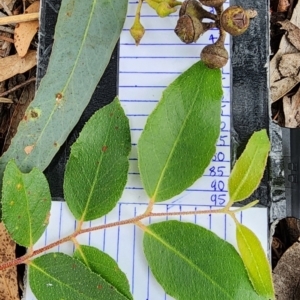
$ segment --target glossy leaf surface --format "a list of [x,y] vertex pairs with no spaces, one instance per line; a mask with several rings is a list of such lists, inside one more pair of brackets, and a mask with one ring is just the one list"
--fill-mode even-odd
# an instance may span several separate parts
[[120,269],[117,264],[110,256],[96,248],[91,246],[79,245],[79,246],[74,253],[73,257],[79,260],[83,263],[93,272],[99,275],[118,290],[120,294],[124,295],[128,299],[133,299],[131,294],[128,280],[125,275]]
[[119,300],[128,300],[128,298],[119,293],[116,288],[106,281],[100,276],[90,271],[83,263],[76,259],[62,253],[50,253],[37,258],[30,262],[29,269],[29,280],[30,286],[37,299],[46,300],[62,299],[99,300],[106,300],[110,299]]
[[245,265],[247,271],[250,279],[257,293],[270,299],[275,299],[274,290],[272,278],[271,268],[260,242],[254,233],[250,229],[245,226],[241,224],[237,223],[236,232],[238,249]]
[[166,200],[180,193],[195,182],[203,173],[211,160],[216,149],[216,142],[220,132],[220,118],[222,91],[220,70],[207,68],[200,60],[171,83],[163,93],[162,98],[155,109],[149,117],[138,144],[138,151],[139,167],[142,181],[147,194],[156,202]]
[[230,200],[234,202],[243,200],[250,196],[255,190],[258,186],[263,176],[263,175],[267,161],[268,154],[270,149],[270,143],[267,134],[266,130],[263,130],[256,132],[252,135],[247,144],[245,149],[240,157],[235,164],[230,175],[228,184]]
[[30,247],[39,239],[45,230],[49,220],[51,203],[51,197],[48,183],[43,173],[39,170],[35,168],[28,174],[23,174],[18,168],[15,162],[12,159],[7,165],[3,179],[2,202],[2,215],[3,221],[7,229],[14,241],[23,246]]
[[17,166],[24,172],[28,172],[34,167],[44,170],[48,165],[78,121],[83,111],[87,105],[109,61],[122,29],[127,10],[128,1],[112,0],[87,0],[83,1],[63,0],[61,5],[55,30],[54,41],[52,52],[46,74],[41,82],[35,98],[28,108],[15,136],[8,150],[0,159],[0,183],[2,178],[4,169],[8,161],[12,158],[16,159]]
[[117,98],[112,103],[97,111],[86,124],[81,132],[79,137],[75,143],[71,146],[71,154],[66,167],[64,182],[64,193],[65,199],[71,211],[76,219],[84,221],[96,219],[108,213],[114,207],[121,196],[126,183],[129,163],[128,158],[129,152],[131,148],[129,122]]
[[199,299],[228,299],[245,300],[264,299],[256,294],[249,279],[243,263],[239,255],[232,245],[221,239],[209,230],[191,223],[184,223],[176,221],[167,221],[148,226],[145,230],[144,241],[144,251],[151,270],[157,280],[162,286],[167,293],[176,299],[192,300]]

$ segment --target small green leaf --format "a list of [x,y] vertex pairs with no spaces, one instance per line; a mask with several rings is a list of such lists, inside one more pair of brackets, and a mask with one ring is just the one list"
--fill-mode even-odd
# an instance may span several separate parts
[[[86,0],[82,1],[62,0],[55,30],[54,41],[47,71],[41,82],[35,97],[31,103],[18,127],[17,132],[13,139],[9,148],[0,159],[0,189],[2,184],[3,171],[8,161],[14,157],[21,172],[28,172],[34,167],[44,170],[48,165],[80,118],[108,64],[123,27],[127,11],[128,1],[124,0]],[[31,150],[26,152],[26,147]]]
[[51,196],[47,180],[42,172],[35,168],[30,173],[26,174],[21,173],[16,164],[13,160],[8,162],[6,167],[3,180],[2,199],[2,217],[5,225],[13,240],[19,244],[26,247],[31,247],[41,236],[45,230],[49,220],[51,203]]
[[216,149],[215,145],[220,132],[220,116],[222,92],[221,79],[221,73],[219,69],[208,69],[203,62],[199,61],[186,71],[167,87],[159,103],[148,119],[144,130],[140,138],[138,145],[139,169],[144,187],[149,197],[156,202],[164,201],[180,193],[190,186],[201,176],[211,160]]
[[252,135],[247,144],[245,149],[240,157],[235,164],[230,175],[228,184],[230,199],[231,201],[235,202],[243,200],[250,196],[255,190],[258,186],[260,182],[264,172],[267,161],[268,154],[270,149],[270,143],[265,129],[260,131],[256,132]]
[[157,280],[162,286],[167,293],[176,299],[192,300],[199,299],[220,299],[224,300],[228,299],[245,300],[263,299],[255,293],[247,274],[243,263],[239,255],[232,245],[221,239],[209,230],[191,223],[186,223],[175,221],[167,221],[148,226],[145,230],[144,241],[144,252],[152,272]]
[[116,288],[106,281],[100,276],[90,271],[83,263],[76,259],[62,253],[50,253],[37,258],[30,262],[29,267],[29,280],[30,286],[37,299],[46,300],[62,299],[99,300],[106,300],[110,299],[117,300],[128,300],[128,298],[121,294],[119,292]]
[[264,251],[259,240],[251,230],[245,226],[237,222],[236,227],[237,243],[239,251],[251,281],[257,293],[260,295],[267,297],[267,299],[274,299],[275,297],[270,265],[268,261]]
[[121,270],[116,263],[110,256],[105,253],[94,247],[89,246],[79,245],[79,246],[74,253],[73,257],[79,260],[83,263],[93,272],[99,275],[104,279],[118,290],[120,294],[124,295],[127,299],[133,299],[133,298],[130,292],[130,288],[128,280],[125,274]]
[[112,103],[106,106],[95,113],[86,124],[81,132],[79,137],[72,147],[70,157],[66,167],[64,182],[64,193],[65,199],[71,211],[76,219],[84,221],[92,220],[100,217],[106,214],[114,207],[121,196],[127,180],[128,166],[129,166],[128,157],[131,147],[129,123],[127,118],[117,98]]

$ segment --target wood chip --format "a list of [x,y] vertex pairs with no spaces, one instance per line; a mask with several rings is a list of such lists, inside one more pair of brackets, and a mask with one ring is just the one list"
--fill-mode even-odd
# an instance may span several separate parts
[[[15,29],[15,36],[14,34],[15,46],[17,51],[20,57],[24,57],[26,55],[29,48],[31,42],[36,33],[37,33],[39,25],[39,21],[37,19],[36,21],[24,22],[19,24]],[[37,1],[32,4],[26,9],[25,13],[30,13],[39,12],[40,2],[41,1]]]
[[8,103],[12,104],[14,102],[12,100],[8,98],[0,97],[0,103]]
[[297,92],[294,96],[290,97],[287,96],[283,97],[283,109],[285,117],[285,127],[293,128],[297,128],[300,127],[300,87]]
[[12,77],[17,74],[26,72],[27,71],[36,65],[36,51],[30,50],[27,55],[23,58],[19,57],[19,55],[17,54],[2,58],[0,58],[0,81],[3,81],[7,79]]
[[[17,272],[16,267],[13,267],[0,271],[0,300],[15,300],[19,299],[18,293]],[[16,245],[14,241],[12,241],[10,237],[3,224],[4,223],[0,223],[0,261],[3,263],[15,259],[15,249]]]
[[291,246],[283,255],[279,261],[273,272],[273,279],[275,291],[276,299],[282,300],[300,299],[300,243],[297,242]]
[[288,9],[290,5],[290,4],[288,0],[280,0],[278,1],[277,12],[286,12]]
[[39,13],[31,13],[29,14],[23,14],[10,16],[4,17],[0,17],[0,25],[5,25],[17,23],[33,21],[34,20],[38,20],[39,18]]

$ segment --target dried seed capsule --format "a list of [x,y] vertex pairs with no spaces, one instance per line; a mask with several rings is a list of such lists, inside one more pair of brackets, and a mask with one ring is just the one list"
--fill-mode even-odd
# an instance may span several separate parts
[[202,61],[210,68],[221,68],[225,66],[227,64],[228,60],[228,53],[224,46],[220,43],[215,43],[217,44],[208,45],[204,47],[202,51],[200,56]]
[[210,28],[210,25],[201,23],[199,19],[196,18],[189,15],[182,15],[178,20],[177,24],[174,31],[177,35],[184,43],[188,44],[197,41],[200,35]]
[[195,0],[185,0],[182,4],[182,5],[179,12],[179,16],[182,16],[187,14],[193,17],[195,17],[201,20],[205,18],[210,18],[208,19],[216,20],[216,15],[213,14],[209,12],[204,9],[199,1]]
[[223,3],[227,0],[200,0],[203,5],[213,7],[219,7],[223,5]]
[[256,11],[252,10],[246,10],[244,9],[240,6],[232,6],[224,10],[220,18],[220,24],[223,29],[232,35],[235,36],[239,35],[243,33],[248,29],[250,22],[250,18],[252,18],[256,16]]

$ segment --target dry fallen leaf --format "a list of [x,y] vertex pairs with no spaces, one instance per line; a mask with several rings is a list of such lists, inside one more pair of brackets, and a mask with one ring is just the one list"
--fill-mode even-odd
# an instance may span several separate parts
[[[4,0],[4,2],[9,9],[12,10],[13,7],[16,0]],[[3,8],[1,4],[0,5],[0,9]]]
[[[281,40],[280,44],[279,49],[272,59],[270,63],[270,78],[271,98],[272,102],[274,102],[278,100],[286,94],[276,93],[279,84],[277,81],[280,79],[278,68],[279,63],[282,56],[283,55],[289,53],[295,53],[299,51],[288,41],[286,35],[284,35]],[[291,20],[292,23],[297,26],[300,27],[300,1],[299,1],[294,9],[293,14]],[[289,82],[285,82],[285,84],[290,84],[290,86],[287,86],[286,90],[289,91],[296,85],[295,80],[291,79]],[[276,92],[272,93],[272,90]],[[277,82],[276,84],[273,82]],[[279,95],[280,97],[277,96]]]
[[295,77],[299,76],[300,64],[300,53],[292,53],[290,54],[284,54],[281,59],[279,65],[279,70],[282,76],[285,77],[291,77],[295,78]]
[[270,93],[272,101],[274,102],[280,99],[284,96],[296,86],[299,82],[298,80],[294,78],[287,77],[282,79],[272,83],[272,84],[270,87]]
[[294,128],[300,127],[300,88],[299,88],[296,94],[291,97],[287,96],[283,97],[283,109],[285,117],[285,127]]
[[[14,300],[19,299],[18,292],[17,275],[17,271],[16,267],[13,267],[0,271],[0,300]],[[15,259],[15,247],[16,245],[14,241],[12,241],[3,223],[0,223],[0,259],[1,263]]]
[[273,272],[273,279],[276,297],[279,300],[283,300],[300,299],[300,243],[297,242],[291,246],[283,255],[279,261]]
[[283,29],[287,31],[287,38],[290,43],[298,50],[300,51],[300,28],[298,27],[288,20],[283,20],[285,21],[277,22],[282,25],[281,29]]
[[27,71],[36,65],[36,51],[30,50],[27,55],[23,58],[19,57],[19,55],[17,54],[9,56],[4,58],[0,58],[0,82],[12,77],[17,74],[26,72]]
[[[38,30],[39,22],[38,20],[34,21],[20,23],[17,25],[15,29],[14,40],[14,44],[18,53],[20,57],[24,57],[26,54],[29,48],[31,42]],[[25,13],[30,13],[39,12],[40,2],[41,1],[37,1],[32,4],[26,9]]]

